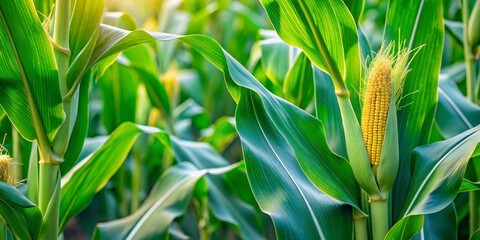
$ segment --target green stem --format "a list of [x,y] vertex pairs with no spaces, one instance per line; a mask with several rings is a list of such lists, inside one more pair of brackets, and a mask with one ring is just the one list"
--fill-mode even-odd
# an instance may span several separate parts
[[469,0],[463,0],[462,7],[463,29],[464,29],[463,34],[463,43],[464,55],[466,67],[466,77],[467,97],[471,102],[478,103],[478,92],[476,88],[476,70],[475,59],[473,53],[472,54],[473,49],[468,40],[468,33],[467,28],[468,30],[469,8]]
[[354,213],[353,213],[355,233],[355,239],[358,240],[368,240],[367,220],[367,216],[360,211],[354,208]]
[[133,212],[138,209],[140,201],[141,177],[142,178],[143,173],[142,168],[142,162],[140,158],[141,157],[135,156],[134,159],[134,167],[132,177],[132,189],[131,208],[131,212]]
[[470,218],[470,235],[472,235],[479,227],[480,229],[479,219],[480,213],[480,209],[478,205],[480,204],[479,199],[480,201],[480,192],[476,191],[474,191],[469,193],[469,198]]
[[[67,84],[66,76],[68,71],[70,59],[69,53],[70,9],[70,0],[57,0],[56,5],[53,38],[54,43],[57,47],[54,51],[58,69],[58,77],[60,89],[62,96],[65,96],[69,90]],[[75,120],[77,111],[77,102],[71,100],[73,98],[63,99],[63,107],[65,112],[66,118],[55,137],[53,144],[53,150],[58,156],[63,156],[67,148],[73,127],[72,119]],[[78,96],[78,91],[76,91]]]
[[126,183],[125,179],[126,173],[126,166],[124,163],[119,170],[117,172],[115,176],[115,187],[119,204],[119,214],[122,218],[123,217],[127,216],[129,212],[129,207],[125,192],[126,188]]
[[209,220],[208,203],[208,199],[205,195],[198,205],[199,217],[198,229],[199,229],[200,240],[209,240],[210,238],[209,229]]
[[370,201],[372,221],[372,228],[373,240],[383,240],[385,237],[389,229],[389,224],[388,226],[389,221],[388,200],[389,199],[379,199],[381,200],[376,200]]
[[[463,43],[464,55],[466,67],[466,84],[467,98],[474,103],[478,103],[478,91],[476,81],[476,67],[475,60],[474,56],[472,52],[473,50],[468,39],[469,39],[468,33],[469,7],[469,0],[463,0],[462,3],[463,32]],[[479,227],[479,214],[480,210],[479,201],[479,195],[475,192],[470,192],[469,195],[469,201],[470,223],[470,235]]]
[[[41,163],[39,173],[39,206],[41,211],[44,216],[44,228],[42,238],[46,239],[53,240],[57,239],[58,235],[58,228],[59,218],[58,214],[59,204],[59,199],[53,199],[55,198],[59,198],[60,194],[54,194],[57,189],[55,189],[59,186],[57,183],[59,175],[59,165],[55,164],[51,164]],[[54,204],[51,207],[50,204]]]

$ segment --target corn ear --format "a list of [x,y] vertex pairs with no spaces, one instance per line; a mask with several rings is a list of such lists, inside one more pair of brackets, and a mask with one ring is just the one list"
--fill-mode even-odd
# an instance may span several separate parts
[[374,61],[374,63],[369,78],[362,113],[361,126],[363,135],[371,165],[375,166],[379,166],[382,146],[386,128],[387,117],[389,110],[392,89],[391,88],[391,84],[392,62],[387,58]]
[[2,181],[8,184],[12,185],[16,185],[16,182],[14,176],[14,164],[13,159],[7,154],[9,153],[4,153],[2,149],[2,153],[0,155],[0,181]]

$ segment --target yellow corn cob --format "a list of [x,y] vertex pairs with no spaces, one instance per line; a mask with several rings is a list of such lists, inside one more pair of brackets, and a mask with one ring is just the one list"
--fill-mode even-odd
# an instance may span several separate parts
[[7,154],[0,153],[0,181],[2,181],[6,183],[11,185],[15,185],[17,183],[16,182],[13,175],[14,173],[14,166],[13,159]]
[[361,123],[362,133],[370,160],[372,166],[378,166],[380,161],[381,149],[385,133],[387,118],[391,97],[391,81],[392,63],[390,59],[380,57],[380,59],[377,58],[374,62],[370,72],[365,95]]

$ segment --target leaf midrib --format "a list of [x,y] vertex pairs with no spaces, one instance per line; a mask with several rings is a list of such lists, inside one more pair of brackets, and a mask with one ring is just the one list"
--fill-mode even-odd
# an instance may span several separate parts
[[310,13],[310,12],[304,2],[304,0],[299,0],[298,2],[303,14],[306,18],[309,27],[312,31],[314,39],[312,39],[314,43],[324,57],[324,59],[327,65],[329,73],[334,81],[335,85],[339,85],[337,86],[343,89],[340,90],[346,90],[345,83],[344,85],[343,79],[338,68],[332,60],[332,57],[329,52],[322,36],[318,29],[314,23],[313,18]]
[[438,88],[439,92],[442,96],[444,96],[447,101],[451,106],[453,109],[469,129],[472,128],[473,128],[473,126],[467,118],[454,102],[445,92],[442,88]]

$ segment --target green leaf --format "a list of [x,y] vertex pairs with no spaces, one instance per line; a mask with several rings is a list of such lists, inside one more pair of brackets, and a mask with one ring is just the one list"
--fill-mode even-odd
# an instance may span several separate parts
[[38,18],[32,1],[24,0],[14,1],[1,1],[0,6],[0,51],[0,96],[0,104],[15,127],[25,139],[32,141],[39,137],[42,142],[51,141],[58,130],[64,119],[56,66],[51,43]]
[[98,81],[101,87],[103,103],[102,114],[102,121],[108,133],[110,133],[118,127],[122,122],[135,122],[137,102],[138,79],[131,69],[119,64],[113,64]]
[[480,124],[480,107],[470,101],[463,95],[454,82],[450,81],[441,81],[438,91],[439,96],[437,112],[436,111],[435,119],[440,131],[445,138],[450,138],[459,134]]
[[286,138],[270,119],[260,99],[251,92],[245,91],[237,109],[237,124],[242,141],[247,172],[253,192],[262,210],[271,216],[274,222],[278,238],[287,239],[294,239],[300,237],[304,237],[308,239],[339,239],[351,237],[352,227],[351,210],[340,204],[319,191],[307,178],[297,162],[293,150],[289,146]]
[[[441,211],[433,214],[429,214],[424,216],[424,224],[421,232],[416,236],[421,239],[457,239],[457,227],[451,227],[453,226],[457,226],[457,215],[453,202],[447,207]],[[419,235],[423,237],[418,236]]]
[[480,190],[480,181],[476,182],[473,182],[467,179],[463,179],[463,180],[460,187],[459,193],[461,192],[465,192],[476,191]]
[[261,51],[261,62],[264,73],[273,84],[278,87],[282,87],[286,74],[290,67],[290,60],[293,56],[290,56],[291,47],[283,42],[281,39],[275,38],[264,40],[259,42],[259,46]]
[[[397,43],[404,43],[408,50],[412,50],[421,47],[411,61],[409,71],[404,81],[402,99],[399,104],[400,108],[397,114],[398,121],[400,160],[399,169],[393,191],[393,199],[397,200],[393,203],[393,220],[398,219],[401,208],[405,200],[411,176],[411,155],[414,148],[420,145],[428,143],[430,133],[436,108],[438,83],[438,74],[440,70],[443,39],[443,23],[442,0],[412,0],[406,1],[390,0],[384,32],[384,39],[388,45],[389,40]],[[405,6],[408,6],[408,11],[405,11]]]
[[77,115],[67,149],[64,156],[65,162],[60,165],[62,175],[65,175],[77,162],[79,155],[81,152],[87,134],[89,123],[89,90],[91,79],[91,74],[87,73],[84,77],[80,84],[80,88],[78,98],[78,102]]
[[168,116],[172,115],[172,109],[168,95],[164,86],[160,82],[160,80],[156,76],[144,69],[144,66],[140,66],[139,64],[135,63],[124,57],[120,56],[117,62],[123,65],[136,70],[139,75],[139,79],[142,80],[146,88],[151,104],[155,107],[160,110]]
[[70,25],[69,46],[71,54],[70,57],[70,67],[68,68],[66,83],[69,90],[76,81],[80,81],[85,73],[89,68],[87,64],[91,56],[97,41],[99,28],[105,3],[105,0],[76,0],[73,10],[73,14]]
[[5,112],[1,106],[0,107],[0,121],[4,119],[3,118],[6,116]]
[[199,170],[189,163],[181,163],[172,167],[160,177],[142,206],[130,216],[120,219],[105,223],[98,224],[94,234],[93,239],[167,239],[168,230],[173,220],[181,215],[186,211],[192,195],[192,192],[198,180],[206,174],[210,170]]
[[317,68],[314,69],[315,93],[315,97],[316,117],[325,125],[326,138],[331,149],[337,154],[346,158],[347,156],[345,137],[342,121],[334,86],[332,80],[329,75]]
[[31,202],[19,191],[15,188],[1,181],[0,182],[0,220],[5,224],[12,233],[15,238],[20,239],[37,239],[39,234],[42,223],[42,215],[39,209]]
[[[471,155],[480,141],[480,125],[475,128],[467,131],[453,138],[421,147],[416,148],[413,154],[413,157],[416,164],[408,194],[402,213],[402,217],[394,226],[387,235],[386,239],[408,239],[414,236],[423,227],[423,216],[426,214],[440,214],[436,218],[443,217],[451,219],[451,215],[456,215],[450,212],[448,217],[444,216],[439,212],[451,204],[459,191],[465,170]],[[434,215],[426,218],[434,217]]]
[[416,216],[411,216],[404,218],[400,220],[390,229],[385,238],[386,240],[409,239],[410,239],[416,235],[421,229],[423,225],[424,220],[424,216],[422,215],[414,215]]
[[223,152],[232,142],[238,135],[236,128],[235,120],[233,118],[225,117],[220,117],[215,123],[211,132],[204,137],[202,141],[208,142],[218,152]]
[[402,213],[403,217],[414,215],[429,214],[437,212],[441,210],[451,203],[459,191],[468,162],[480,139],[480,126],[467,131],[453,138],[447,140],[416,148],[413,154],[413,161],[416,163],[405,204]]
[[49,16],[51,12],[54,8],[55,1],[53,0],[33,0],[34,4],[35,4],[35,8],[39,14],[38,14],[42,21],[46,19],[45,18]]
[[365,0],[344,0],[345,3],[347,7],[348,7],[356,22],[358,23],[362,20],[362,16],[365,5]]
[[360,49],[361,51],[362,63],[367,66],[368,60],[372,60],[371,56],[372,52],[371,48],[370,43],[363,29],[360,26],[356,29],[358,29],[359,43]]
[[293,65],[289,70],[285,78],[283,86],[283,90],[285,98],[292,103],[301,108],[304,109],[311,103],[314,93],[314,83],[313,68],[311,63],[304,53],[300,53],[297,57]]
[[480,228],[476,230],[472,235],[473,236],[470,236],[469,240],[480,240]]
[[348,9],[341,0],[330,0],[324,1],[308,0],[298,1],[276,0],[261,0],[270,19],[279,36],[287,43],[303,50],[310,60],[318,67],[331,75],[335,85],[343,85],[344,81],[351,93],[351,98],[354,109],[358,117],[360,117],[360,104],[359,97],[357,93],[360,89],[361,75],[360,53],[356,25],[354,20]]
[[70,219],[86,207],[92,199],[95,193],[100,190],[120,167],[133,145],[140,132],[133,124],[123,124],[116,129],[105,144],[91,155],[79,163],[62,178],[62,184],[60,210],[60,218],[59,229],[61,232]]

